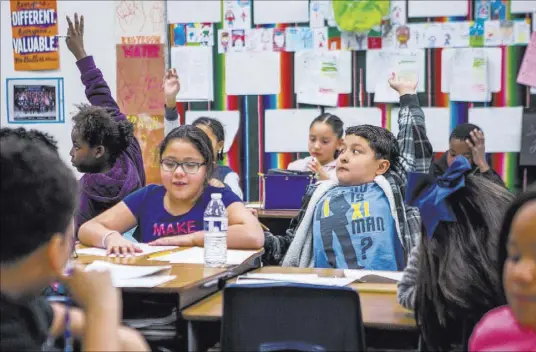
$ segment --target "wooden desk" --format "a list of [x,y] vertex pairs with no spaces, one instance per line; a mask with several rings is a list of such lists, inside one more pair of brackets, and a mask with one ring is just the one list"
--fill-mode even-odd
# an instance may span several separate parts
[[261,209],[257,209],[258,215],[260,219],[266,218],[264,219],[286,219],[290,220],[297,216],[299,211],[300,210],[286,210],[280,209],[282,210],[275,209],[269,210]]
[[[161,285],[153,288],[124,288],[123,291],[138,292],[178,294],[179,298],[178,309],[181,310],[193,303],[219,290],[223,285],[225,281],[260,266],[260,258],[264,252],[264,249],[260,249],[240,265],[231,265],[224,268],[207,268],[202,264],[175,264],[159,261],[157,257],[153,260],[149,260],[149,255],[128,258],[110,257],[103,257],[87,255],[79,255],[75,262],[82,264],[89,264],[96,260],[102,260],[111,262],[116,264],[148,266],[161,265],[171,265],[170,275],[174,275],[176,278]],[[178,251],[188,249],[188,247],[181,247],[174,251]],[[81,245],[76,248],[83,248]]]
[[[384,330],[403,330],[416,332],[417,328],[413,313],[398,304],[396,294],[396,284],[353,283],[350,286],[359,292],[364,326],[368,328],[374,328]],[[189,351],[197,351],[198,341],[200,335],[198,322],[204,322],[217,321],[221,320],[223,312],[223,299],[221,291],[206,298],[186,309],[182,313],[183,318],[188,321],[188,339]],[[271,267],[264,267],[253,271],[256,273],[285,273],[289,274],[306,273],[314,273],[321,276],[340,277],[344,276],[343,270],[325,269],[295,268]],[[228,282],[235,282],[236,278]]]

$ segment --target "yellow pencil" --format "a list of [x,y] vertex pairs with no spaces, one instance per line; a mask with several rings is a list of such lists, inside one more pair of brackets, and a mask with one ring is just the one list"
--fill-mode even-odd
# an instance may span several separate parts
[[168,251],[157,252],[149,255],[148,258],[151,259],[152,259],[163,256],[170,254],[174,252],[174,250],[166,250]]

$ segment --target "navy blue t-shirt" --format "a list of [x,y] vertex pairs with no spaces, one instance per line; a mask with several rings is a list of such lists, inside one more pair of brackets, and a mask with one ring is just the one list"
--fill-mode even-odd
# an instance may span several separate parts
[[241,202],[240,198],[228,187],[221,188],[212,186],[207,186],[202,195],[190,211],[182,215],[176,216],[170,214],[164,207],[164,197],[166,190],[162,185],[148,185],[124,198],[124,202],[137,219],[138,228],[141,233],[141,242],[146,243],[150,242],[162,237],[188,234],[203,230],[203,215],[206,208],[211,199],[211,193],[222,193],[222,201],[226,207],[235,202]]

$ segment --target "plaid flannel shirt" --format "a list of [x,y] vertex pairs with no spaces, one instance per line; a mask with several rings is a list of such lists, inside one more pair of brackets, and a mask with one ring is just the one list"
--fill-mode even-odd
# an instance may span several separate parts
[[[397,141],[399,145],[399,157],[391,163],[390,170],[384,175],[389,182],[393,192],[403,243],[406,261],[412,248],[417,244],[421,233],[421,227],[420,214],[417,208],[405,205],[404,196],[409,172],[428,173],[432,160],[433,148],[426,134],[425,120],[423,112],[419,105],[417,95],[405,95],[400,98],[401,107],[398,118],[399,130]],[[302,200],[301,208],[297,216],[291,220],[289,228],[283,236],[265,233],[265,253],[262,260],[265,265],[280,265],[293,239],[297,228],[305,213],[312,195],[316,189],[317,185],[311,185],[307,190]]]

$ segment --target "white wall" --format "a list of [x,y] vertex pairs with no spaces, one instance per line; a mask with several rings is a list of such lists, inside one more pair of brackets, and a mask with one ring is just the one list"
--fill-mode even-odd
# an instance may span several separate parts
[[[0,1],[1,5],[0,17],[1,35],[1,81],[0,86],[1,108],[0,126],[34,128],[51,134],[58,140],[60,155],[71,166],[69,153],[71,146],[70,132],[72,127],[71,118],[75,111],[74,104],[87,102],[74,57],[66,47],[64,40],[60,40],[60,71],[30,71],[26,72],[14,70],[10,13],[10,1]],[[33,77],[64,77],[65,124],[37,124],[27,125],[7,124],[6,90],[6,78],[30,78]],[[115,10],[113,1],[98,1],[73,0],[69,1],[57,1],[59,35],[65,35],[67,31],[66,15],[72,16],[76,12],[85,16],[85,32],[84,43],[88,54],[94,56],[97,65],[102,71],[115,98],[116,90],[116,56],[114,30]]]

